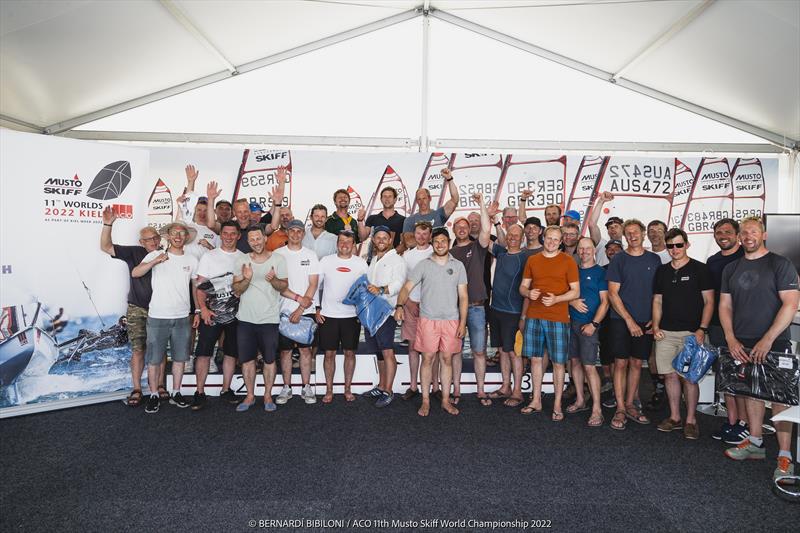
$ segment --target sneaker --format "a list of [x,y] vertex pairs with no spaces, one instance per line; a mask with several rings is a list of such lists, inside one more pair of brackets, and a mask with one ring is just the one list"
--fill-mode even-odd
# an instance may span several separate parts
[[669,418],[665,418],[657,427],[657,431],[668,432],[683,429],[682,421],[675,421]]
[[281,391],[275,401],[275,403],[282,405],[287,403],[292,397],[292,390],[290,386],[284,385],[281,390]]
[[730,448],[725,451],[725,455],[729,458],[737,461],[750,459],[753,460],[765,459],[765,449],[764,445],[760,446],[756,446],[748,439],[734,448]]
[[303,386],[301,393],[301,397],[305,402],[307,404],[315,404],[317,400],[315,393],[310,384]]
[[198,411],[205,407],[207,401],[207,397],[205,393],[201,393],[196,391],[194,394],[191,409],[194,411]]
[[189,360],[185,363],[184,373],[190,373],[188,374],[194,373],[194,365],[195,357],[191,356]]
[[375,403],[376,407],[380,408],[388,406],[394,399],[394,394],[390,392],[381,392],[380,396]]
[[367,398],[377,398],[382,395],[382,391],[377,387],[373,387],[373,388],[361,394],[362,397]]
[[794,465],[789,457],[779,456],[777,460],[778,462],[773,475],[773,481],[783,485],[792,485],[796,483],[796,479],[789,479],[778,481],[778,478],[789,476],[794,476]]
[[220,394],[219,398],[229,403],[234,404],[239,403],[239,400],[235,394],[232,390],[228,389]]
[[420,393],[418,389],[417,390],[409,388],[403,393],[404,394],[400,397],[405,401],[407,401],[412,399],[420,395]]
[[175,392],[171,398],[170,397],[169,403],[176,406],[180,408],[185,408],[190,406],[190,403],[184,398],[180,392]]
[[[720,428],[711,435],[712,438],[716,440],[722,440],[726,433],[730,432],[734,426],[727,422],[723,422]],[[732,444],[739,444],[739,442],[735,442],[737,443]]]
[[727,444],[740,444],[749,440],[750,433],[748,425],[741,422],[736,423],[738,424],[734,424],[728,432],[724,434],[722,440]]
[[602,406],[608,408],[616,408],[617,405],[616,398],[612,396],[602,402]]
[[150,395],[146,403],[145,412],[149,414],[158,413],[160,406],[160,401],[158,395]]
[[687,423],[684,428],[684,438],[691,440],[697,440],[700,434],[698,426],[695,424]]
[[209,367],[209,373],[214,374],[219,373],[219,369],[216,362],[214,358],[212,358],[214,357],[210,358]]

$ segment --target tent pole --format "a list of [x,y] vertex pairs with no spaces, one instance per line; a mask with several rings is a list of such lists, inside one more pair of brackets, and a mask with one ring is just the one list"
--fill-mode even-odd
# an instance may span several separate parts
[[429,0],[425,0],[422,13],[422,64],[421,87],[421,105],[420,126],[421,128],[419,146],[419,152],[428,152],[428,106],[430,93],[429,86],[429,35],[430,31],[429,6]]

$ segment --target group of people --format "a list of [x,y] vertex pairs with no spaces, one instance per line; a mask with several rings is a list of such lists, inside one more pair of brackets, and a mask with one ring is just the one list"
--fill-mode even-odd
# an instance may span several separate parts
[[[135,406],[145,401],[140,380],[146,362],[149,393],[145,410],[155,414],[162,401],[199,411],[206,405],[205,381],[218,343],[224,352],[222,398],[241,412],[254,407],[258,358],[264,378],[263,410],[272,411],[291,399],[292,352],[298,352],[304,403],[318,401],[310,382],[312,356],[323,351],[326,389],[321,402],[332,403],[336,353],[344,353],[344,400],[353,402],[352,383],[361,330],[356,308],[343,302],[354,282],[366,274],[370,293],[386,300],[396,310],[373,334],[365,329],[366,352],[377,356],[380,382],[364,395],[378,407],[391,405],[397,366],[394,341],[397,327],[408,344],[410,385],[402,400],[421,399],[418,415],[428,416],[434,397],[448,414],[459,414],[462,341],[468,336],[480,405],[489,407],[496,400],[529,416],[543,411],[542,382],[550,361],[555,394],[551,417],[557,423],[567,415],[590,410],[587,426],[605,426],[602,406],[616,409],[608,426],[622,432],[629,423],[650,424],[638,395],[643,362],[647,361],[655,392],[645,406],[656,410],[665,394],[670,415],[656,426],[662,432],[682,431],[687,440],[700,437],[695,414],[700,390],[671,367],[687,336],[727,349],[738,361],[761,363],[769,351],[789,351],[789,326],[798,306],[798,276],[790,260],[767,251],[762,219],[721,219],[713,227],[719,250],[704,263],[688,256],[691,243],[685,232],[655,220],[646,225],[635,219],[608,218],[604,237],[597,224],[604,205],[615,199],[608,191],[599,195],[585,225],[590,236],[581,238],[581,214],[552,205],[544,210],[545,221],[525,213],[532,191],[521,191],[518,206],[502,209],[477,193],[470,198],[477,210],[452,222],[452,236],[446,225],[459,202],[459,190],[449,169],[441,171],[449,201],[434,209],[428,189],[415,191],[416,212],[405,218],[394,209],[398,193],[390,186],[379,192],[383,210],[367,217],[363,208],[351,217],[349,193],[341,188],[333,194],[334,212],[319,203],[311,209],[309,226],[295,218],[283,195],[287,169],[279,168],[269,211],[242,198],[232,203],[221,199],[217,182],[209,182],[204,197],[194,191],[199,172],[188,165],[186,193],[179,200],[179,219],[159,229],[142,227],[138,247],[113,244],[111,233],[116,217],[110,207],[104,211],[101,250],[127,263],[131,277],[127,316],[133,387],[128,403]],[[765,458],[762,430],[765,409],[762,400],[727,396],[728,420],[713,437],[735,446],[724,453],[733,460]],[[775,477],[793,473],[790,423],[776,423],[779,454]],[[281,326],[310,320],[318,325],[313,341],[304,345],[281,334]],[[503,383],[496,391],[486,391],[487,345],[496,349]],[[185,365],[193,353],[197,387],[192,400],[180,394]],[[168,344],[171,352],[174,395],[163,386]],[[532,386],[529,402],[523,406],[524,357],[529,362]],[[247,394],[239,397],[229,388],[238,363]],[[273,399],[278,356],[284,385]],[[356,250],[359,245],[368,246],[367,262]],[[787,408],[773,402],[773,414]]]

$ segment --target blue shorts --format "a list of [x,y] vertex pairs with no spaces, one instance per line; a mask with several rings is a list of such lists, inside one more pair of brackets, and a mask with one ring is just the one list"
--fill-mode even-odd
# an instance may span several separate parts
[[484,304],[472,305],[468,307],[467,324],[467,329],[469,336],[470,348],[471,352],[485,353],[487,336],[486,312]]
[[394,341],[396,326],[396,321],[390,316],[381,326],[374,337],[370,335],[368,329],[364,327],[366,350],[369,354],[374,352],[380,362],[384,359],[383,350],[394,350]]
[[546,349],[553,363],[565,365],[567,361],[570,342],[570,323],[564,323],[537,319],[525,318],[523,341],[523,357],[542,357]]

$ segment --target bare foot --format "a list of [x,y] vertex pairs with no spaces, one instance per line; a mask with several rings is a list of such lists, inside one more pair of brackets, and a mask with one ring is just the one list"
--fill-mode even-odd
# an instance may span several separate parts
[[450,414],[453,415],[457,415],[459,414],[459,410],[448,401],[443,401],[442,404],[442,408]]
[[326,391],[326,393],[323,398],[322,401],[324,404],[328,404],[332,403],[333,399],[334,396],[332,391]]
[[430,407],[430,403],[428,402],[423,402],[419,410],[418,411],[418,415],[424,417],[428,416],[429,415]]
[[345,390],[344,395],[344,397],[347,402],[351,402],[355,401],[356,398],[355,397],[350,390]]

